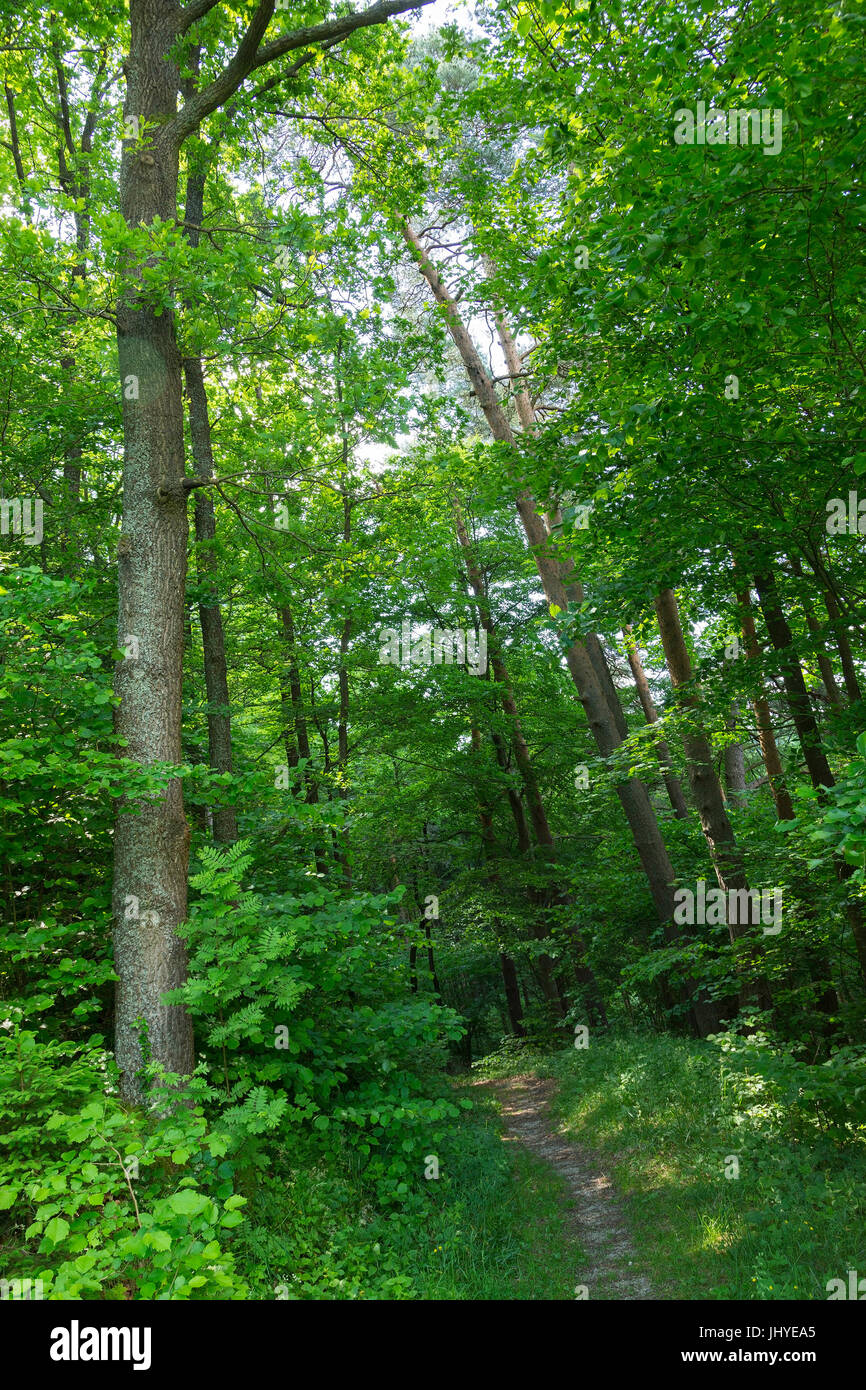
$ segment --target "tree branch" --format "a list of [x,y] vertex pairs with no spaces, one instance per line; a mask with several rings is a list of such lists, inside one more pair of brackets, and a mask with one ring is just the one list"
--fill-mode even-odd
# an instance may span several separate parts
[[5,94],[10,125],[11,143],[9,147],[12,153],[16,172],[22,194],[24,190],[25,174],[20,152],[20,146],[13,92],[9,86],[5,84]]
[[194,131],[205,117],[222,105],[233,95],[254,66],[260,43],[274,12],[275,0],[261,0],[234,56],[223,70],[208,86],[188,100],[178,114],[164,128],[163,139],[174,142],[178,149],[186,137]]
[[260,45],[261,40],[274,12],[275,0],[260,0],[260,4],[234,56],[226,67],[206,88],[186,102],[182,109],[163,129],[163,138],[174,142],[179,147],[204,119],[228,99],[251,72],[290,51],[340,40],[361,28],[381,24],[394,15],[422,7],[433,0],[379,0],[369,9],[296,30]]

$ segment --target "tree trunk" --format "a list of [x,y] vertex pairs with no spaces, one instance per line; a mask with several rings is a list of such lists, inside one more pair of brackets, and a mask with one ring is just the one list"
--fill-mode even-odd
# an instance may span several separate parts
[[502,772],[509,780],[507,787],[507,796],[515,825],[520,854],[531,856],[532,845],[528,822],[523,807],[521,798],[511,783],[506,741],[499,733],[493,733],[491,737],[498,763]]
[[[216,533],[213,499],[207,488],[197,489],[194,514],[197,576],[202,589],[202,597],[198,607],[203,646],[205,684],[208,703],[209,766],[217,773],[232,773],[232,753],[229,694],[223,622],[217,591],[217,562],[212,548]],[[194,465],[197,477],[213,478],[213,459],[207,398],[201,360],[197,358],[186,358],[184,368],[189,404],[190,432]],[[238,836],[235,808],[230,806],[213,810],[214,841],[224,844],[234,843]]]
[[833,629],[840,657],[846,691],[849,702],[853,703],[862,699],[862,695],[844,620],[841,614],[835,597],[828,587],[823,592],[824,601]]
[[423,920],[423,925],[426,941],[428,968],[434,994],[438,1003],[442,1001],[441,989],[436,971],[434,953],[431,932],[430,921],[425,917]]
[[[469,582],[475,596],[479,619],[488,639],[488,647],[493,674],[501,690],[502,705],[511,725],[511,743],[524,786],[532,825],[539,845],[551,862],[555,857],[555,842],[545,811],[539,786],[523,734],[510,680],[503,658],[497,630],[492,618],[485,579],[475,559],[459,503],[453,499],[456,531],[463,555]],[[603,1015],[600,992],[591,969],[586,963],[586,946],[575,927],[569,931],[575,955],[575,973],[579,983],[586,986],[597,1003],[597,1011]],[[560,889],[551,896],[555,905],[567,907],[568,903]],[[562,1013],[566,1012],[561,990],[559,994]],[[547,936],[548,932],[539,928],[538,936]]]
[[525,790],[531,823],[539,845],[550,852],[555,850],[554,838],[549,826],[538,783],[523,733],[509,675],[505,666],[497,631],[491,615],[484,578],[474,558],[471,545],[459,504],[455,499],[453,503],[456,532],[461,548],[468,578],[475,598],[480,623],[487,636],[488,649],[493,675],[500,689],[502,708],[509,721],[511,743]]
[[[747,796],[744,749],[741,741],[726,744],[724,750],[725,791],[727,800],[730,804],[743,806],[746,802]],[[726,731],[736,732],[739,715],[738,705],[732,704],[730,717],[726,722]]]
[[[523,1009],[520,998],[519,979],[514,961],[504,950],[500,949],[499,956],[509,1020],[513,1033],[519,1037],[527,1036],[523,1021]],[[481,797],[479,781],[478,806],[482,837],[482,846],[487,866],[487,879],[492,891],[498,894],[500,886],[499,876],[493,865],[496,850],[491,813]],[[472,723],[472,752],[477,759],[480,755],[481,737],[479,729]],[[494,924],[502,940],[502,926],[498,918],[494,918]]]
[[773,647],[778,654],[787,699],[803,754],[813,785],[822,799],[826,788],[833,786],[834,782],[811,705],[791,632],[783,611],[774,575],[770,567],[765,567],[760,574],[756,574],[755,581],[767,630]]
[[[296,640],[292,610],[288,604],[281,604],[278,611],[287,650],[288,688],[281,680],[281,705],[286,714],[290,706],[298,759],[304,760],[304,778],[307,804],[316,804],[318,800],[318,785],[312,773],[311,752],[296,647]],[[297,759],[294,764],[289,758],[290,765],[297,765]]]
[[[699,720],[700,698],[694,686],[692,668],[680,620],[675,595],[671,589],[665,589],[656,597],[655,604],[661,636],[672,684],[690,717],[683,739],[693,797],[720,888],[727,894],[732,890],[749,890],[742,852],[736,840],[725,809],[720,783],[715,771],[712,748]],[[732,943],[749,934],[749,924],[731,920],[731,913],[726,911],[729,935]],[[760,1008],[770,1007],[771,999],[766,981],[760,977],[755,984]]]
[[[197,576],[203,596],[198,606],[203,645],[205,682],[208,705],[209,764],[215,772],[232,772],[230,708],[223,624],[217,589],[217,562],[213,548],[216,532],[215,513],[212,494],[207,486],[196,490],[194,516]],[[197,478],[208,481],[215,476],[211,430],[202,362],[199,357],[187,357],[183,362],[187,394],[193,464]],[[189,173],[186,188],[185,213],[186,236],[193,247],[198,247],[203,220],[205,172]],[[238,837],[235,809],[230,806],[213,810],[213,836],[216,843],[233,843]]]
[[829,703],[837,709],[843,706],[843,698],[836,681],[832,666],[827,654],[820,625],[817,620],[811,600],[803,588],[804,575],[799,557],[791,556],[789,562],[792,573],[801,583],[799,597],[810,635],[819,669]]
[[[794,820],[793,804],[785,783],[781,760],[773,729],[770,707],[761,685],[752,700],[761,752],[775,804],[778,820]],[[749,589],[745,588],[737,596],[741,611],[741,622],[748,659],[760,665],[761,655],[751,605]]]
[[[180,762],[183,608],[188,532],[184,462],[182,374],[173,309],[150,303],[141,282],[152,261],[145,249],[128,250],[122,265],[117,321],[118,356],[123,396],[123,529],[118,548],[119,647],[135,652],[115,667],[116,728],[125,756],[143,764]],[[174,930],[186,916],[189,835],[179,779],[172,779],[164,792],[119,810],[115,828],[112,902],[116,973],[116,1053],[122,1098],[133,1103],[141,1100],[139,1019],[147,1026],[146,1054],[174,1073],[187,1074],[195,1063],[192,1023],[183,1007],[162,1005],[162,994],[185,983],[187,952]],[[119,203],[126,226],[140,249],[145,229],[157,219],[163,227],[176,225],[180,151],[185,139],[234,94],[251,71],[293,50],[306,49],[294,67],[312,61],[317,43],[336,43],[356,29],[382,23],[414,1],[393,0],[265,41],[275,0],[260,0],[234,55],[202,92],[189,91],[183,110],[177,111],[183,38],[199,11],[196,3],[182,7],[173,0],[130,0],[129,52],[123,68],[128,80],[123,120],[139,121],[143,139],[125,139],[121,157]]]
[[[116,665],[116,735],[125,742],[123,755],[143,764],[181,762],[181,701],[184,592],[188,534],[184,462],[181,364],[172,309],[157,315],[139,288],[145,264],[131,252],[123,269],[117,325],[119,365],[123,396],[123,527],[118,549],[119,646],[138,653]],[[179,779],[172,779],[164,792],[119,813],[115,828],[113,900],[115,968],[119,977],[116,994],[116,1053],[124,1101],[141,1100],[139,1020],[146,1021],[146,1053],[172,1073],[189,1074],[194,1064],[193,1023],[183,1007],[162,1005],[162,994],[185,983],[188,955],[174,929],[186,918],[189,834]],[[157,122],[157,129],[175,114],[179,78],[176,66],[166,56],[175,40],[177,11],[174,6],[131,0],[131,33],[125,114]],[[179,155],[175,142],[156,137],[144,151],[127,142],[122,155],[119,202],[127,227],[140,239],[142,224],[176,222]]]
[[515,1037],[526,1037],[526,1032],[523,1022],[523,1011],[521,1003],[518,978],[514,961],[504,952],[500,952],[499,957],[502,974],[510,1025]]
[[[546,953],[541,953],[537,959],[537,975],[542,992],[555,1017],[561,1017],[564,1012],[555,980],[555,961]],[[496,849],[493,841],[492,818],[489,809],[479,796],[479,816],[482,832],[482,837],[486,858],[491,859]],[[509,796],[509,800],[515,819],[521,851],[525,852],[530,846],[529,832],[519,799]],[[546,926],[539,923],[533,914],[532,926],[533,934],[537,940],[544,940],[547,933]],[[473,726],[472,735],[473,751],[477,756],[480,750],[480,731]],[[494,870],[488,870],[488,880],[493,888],[498,888],[499,877]],[[536,895],[529,891],[528,898],[533,910],[541,904],[535,900]],[[505,753],[497,749],[497,757],[502,767]]]
[[[345,801],[348,797],[348,737],[349,703],[348,656],[352,624],[352,613],[346,613],[340,635],[338,678],[339,697],[337,782],[339,799]],[[347,546],[351,538],[351,503],[347,489],[348,448],[344,422],[341,417],[343,428],[343,458],[344,464],[343,487],[343,540]],[[341,832],[341,863],[347,883],[351,884],[352,872],[348,831],[344,828]],[[342,387],[338,381],[338,395],[342,411]]]
[[[692,668],[681,624],[675,595],[671,589],[664,589],[654,601],[671,681],[680,703],[689,713],[683,738],[694,800],[719,884],[724,889],[746,887],[742,850],[737,843],[725,809],[721,787],[715,771],[713,754],[710,742],[700,722],[700,698],[694,686]],[[732,941],[737,933],[731,930]]]
[[[652,726],[658,722],[658,713],[653,700],[649,685],[636,643],[633,636],[632,626],[628,625],[624,632],[628,660],[643,711],[648,724]],[[675,774],[668,744],[663,738],[659,737],[655,743],[656,752],[663,771],[663,778],[670,802],[677,818],[682,819],[688,818],[689,810],[681,784]]]
[[418,993],[417,958],[417,944],[413,943],[410,947],[409,959],[410,981],[410,991],[413,995]]
[[[401,225],[402,233],[437,302],[445,309],[445,321],[494,438],[515,447],[515,437],[501,407],[493,385],[453,300],[411,226],[405,220]],[[675,940],[681,933],[672,925],[674,872],[646,789],[636,778],[630,778],[616,788],[625,813],[660,920],[668,925],[665,932]],[[624,739],[585,643],[574,642],[566,652],[566,661],[600,753],[607,758]],[[564,611],[568,609],[569,599],[559,562],[552,551],[550,536],[528,488],[515,479],[517,509],[549,603]]]
[[[509,373],[515,385],[514,393],[518,416],[523,433],[537,434],[537,417],[528,392],[521,379],[522,364],[505,313],[498,307],[495,313],[497,333]],[[585,644],[597,678],[607,702],[618,732],[623,740],[628,737],[628,729],[621,703],[601,642],[594,632],[585,637]],[[569,602],[579,606],[584,602],[585,595],[582,583],[574,573],[575,566],[572,557],[563,557],[559,563]],[[543,515],[544,524],[555,553],[555,532],[562,524],[562,514],[557,504]],[[489,274],[493,267],[488,257],[486,263]]]
[[[801,747],[813,785],[821,802],[826,802],[826,790],[835,784],[811,707],[790,630],[782,610],[774,575],[768,566],[755,580],[771,640],[781,659],[785,688]],[[846,904],[846,914],[854,941],[862,977],[866,983],[866,926],[859,903],[849,900]],[[853,875],[853,867],[836,855],[835,862],[836,874],[841,883],[847,882]]]

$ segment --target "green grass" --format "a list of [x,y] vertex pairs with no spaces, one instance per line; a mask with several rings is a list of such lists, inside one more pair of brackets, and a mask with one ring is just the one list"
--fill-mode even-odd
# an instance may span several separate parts
[[[596,1155],[622,1195],[636,1253],[632,1272],[649,1276],[656,1297],[675,1300],[826,1300],[828,1279],[846,1279],[849,1268],[866,1278],[866,1146],[855,1125],[830,1124],[812,1092],[809,1071],[791,1071],[762,1056],[725,1056],[711,1044],[650,1035],[594,1037],[588,1049],[546,1054],[527,1050],[491,1058],[478,1069],[490,1074],[520,1070],[554,1078],[560,1085],[552,1116]],[[573,1300],[575,1272],[585,1264],[567,1224],[567,1187],[555,1172],[517,1145],[502,1143],[494,1101],[460,1082],[455,1089],[473,1099],[440,1155],[440,1180],[417,1183],[400,1208],[382,1209],[349,1164],[325,1150],[283,1157],[272,1176],[251,1194],[250,1221],[238,1236],[235,1255],[257,1298],[426,1300]]]
[[[503,1069],[533,1070],[558,1081],[560,1090],[552,1111],[576,1138],[598,1152],[625,1200],[640,1266],[652,1280],[656,1297],[675,1299],[828,1299],[827,1281],[854,1269],[866,1277],[866,1147],[855,1131],[846,1143],[821,1123],[806,1095],[794,1105],[780,1106],[771,1085],[759,1076],[738,1080],[712,1044],[651,1036],[594,1038],[588,1050],[503,1059]],[[739,1157],[739,1177],[725,1177],[732,1170],[729,1155]]]
[[294,1155],[252,1193],[250,1220],[233,1250],[255,1298],[430,1300],[573,1300],[575,1271],[581,1256],[564,1218],[568,1190],[557,1174],[518,1146],[502,1143],[495,1106],[486,1095],[460,1089],[472,1097],[475,1109],[465,1113],[440,1159],[440,1179],[421,1184],[410,1207],[388,1213],[377,1210],[366,1187],[332,1156]]

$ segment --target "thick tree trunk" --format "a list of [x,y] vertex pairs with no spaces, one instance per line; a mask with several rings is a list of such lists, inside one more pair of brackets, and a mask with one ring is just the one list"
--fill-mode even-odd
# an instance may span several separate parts
[[[118,355],[123,396],[123,529],[118,549],[119,646],[135,652],[116,667],[115,690],[120,699],[116,725],[126,756],[143,764],[180,762],[183,604],[188,533],[184,463],[182,375],[173,310],[150,304],[141,286],[147,253],[129,250],[123,265],[117,320]],[[164,793],[121,810],[115,827],[113,905],[115,966],[119,978],[116,997],[116,1052],[124,1100],[141,1099],[139,1020],[147,1026],[147,1055],[173,1072],[187,1075],[194,1063],[192,1022],[183,1007],[162,1005],[162,994],[185,983],[187,954],[174,929],[186,917],[188,840],[180,780],[173,779]],[[123,221],[137,240],[157,218],[163,226],[176,226],[180,148],[205,118],[232,96],[251,71],[293,50],[306,49],[294,66],[311,61],[316,43],[334,43],[360,27],[380,24],[406,7],[406,0],[394,0],[264,41],[275,0],[261,0],[233,57],[203,92],[193,92],[178,114],[180,41],[199,12],[195,3],[183,8],[172,0],[129,0],[130,28],[124,118],[142,123],[143,141],[125,140],[121,161],[119,200]]]
[[[633,634],[631,624],[624,631],[628,660],[645,718],[650,726],[658,723],[658,713],[654,703],[647,678]],[[663,738],[659,737],[655,742],[656,751],[663,774],[663,778],[670,802],[677,818],[682,819],[688,818],[689,810],[681,784],[675,774],[668,744]]]
[[[138,654],[117,663],[115,689],[120,699],[115,728],[126,756],[148,766],[154,762],[181,763],[181,692],[184,596],[188,536],[184,460],[181,365],[172,310],[157,315],[138,288],[144,264],[129,257],[124,269],[118,313],[118,352],[123,401],[123,527],[118,549],[119,645]],[[188,1074],[194,1065],[192,1022],[183,1007],[162,1005],[163,992],[185,983],[188,956],[174,929],[186,918],[189,835],[179,779],[171,779],[166,791],[118,814],[114,842],[114,958],[118,979],[116,1003],[116,1052],[123,1099],[135,1102],[141,1098],[139,1020],[146,1022],[146,1053],[173,1073]],[[157,121],[157,129],[175,114],[178,70],[166,56],[176,37],[175,7],[132,0],[126,115]],[[178,149],[171,140],[155,138],[144,151],[127,142],[121,159],[120,203],[125,223],[137,235],[157,218],[171,225],[177,218]]]

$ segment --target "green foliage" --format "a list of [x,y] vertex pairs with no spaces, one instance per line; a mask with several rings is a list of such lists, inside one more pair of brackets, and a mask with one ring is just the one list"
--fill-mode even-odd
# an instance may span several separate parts
[[827,1281],[857,1266],[864,1212],[863,1049],[821,1068],[799,1063],[759,1034],[721,1041],[721,1052],[700,1043],[642,1032],[631,1036],[591,1037],[587,1050],[563,1052],[534,1068],[561,1083],[554,1109],[566,1132],[597,1147],[625,1198],[640,1268],[650,1275],[658,1296],[677,1299],[827,1300]]
[[[564,1195],[561,1180],[528,1154],[503,1147],[489,1101],[473,1099],[473,1108],[448,1135],[440,1150],[440,1178],[427,1181],[416,1172],[410,1182],[416,1199],[403,1208],[379,1208],[366,1182],[338,1151],[310,1143],[292,1146],[291,1164],[262,1179],[251,1199],[248,1221],[239,1232],[240,1249],[251,1272],[254,1297],[285,1299],[393,1300],[460,1299],[480,1300],[573,1298],[573,1268],[580,1255],[562,1222]],[[522,1212],[521,1222],[513,1221],[515,1206]]]
[[[862,487],[864,128],[859,120],[866,38],[861,14],[805,5],[605,7],[557,0],[479,4],[473,25],[419,32],[400,19],[297,54],[289,101],[269,63],[190,133],[181,152],[177,214],[130,220],[121,208],[120,150],[146,168],[156,123],[123,130],[129,7],[69,2],[62,14],[6,5],[2,22],[5,102],[0,156],[0,492],[45,503],[45,535],[0,534],[0,1143],[0,1275],[38,1275],[57,1299],[353,1298],[570,1297],[567,1242],[558,1226],[560,1191],[549,1173],[506,1152],[455,1076],[504,1041],[488,1070],[537,1065],[571,1027],[593,1019],[591,1049],[553,1060],[569,1119],[616,1149],[648,1230],[670,1219],[680,1239],[671,1285],[716,1297],[814,1295],[861,1216],[866,1082],[866,735],[863,730],[862,532],[827,529],[827,502]],[[192,845],[187,980],[168,999],[193,1015],[197,1071],[183,1081],[146,1066],[147,1105],[121,1106],[113,1057],[112,826],[179,781]],[[684,739],[702,725],[720,776],[726,753],[742,749],[748,790],[728,789],[726,813],[751,884],[782,889],[783,931],[732,940],[723,923],[669,938],[640,867],[659,830],[679,885],[712,876],[720,847],[696,816],[671,813],[662,773],[689,784]],[[159,636],[136,671],[168,720],[183,708],[176,766],[114,738],[124,555],[143,545],[136,474],[147,445],[189,475],[193,554],[148,595]],[[209,439],[185,396],[185,439],[165,437],[153,381],[118,381],[117,305],[133,282],[139,311],[175,337],[157,372],[202,361]],[[700,100],[783,112],[780,149],[676,143],[675,111]],[[620,692],[626,736],[596,740],[564,659],[573,642],[598,638]],[[174,46],[183,82],[207,86],[238,49],[250,8],[215,5]],[[485,619],[493,662],[477,675],[460,662],[382,661],[382,630],[478,629]],[[450,315],[406,248],[408,217],[479,349],[504,415],[491,431],[476,371],[459,360]],[[686,1043],[692,989],[733,1009],[761,974],[773,1006],[709,1044]],[[691,707],[668,677],[653,601],[665,586],[676,589],[701,700]],[[835,786],[803,787],[808,740],[791,723],[791,662],[802,673]],[[514,515],[518,489],[575,589],[552,603]],[[755,725],[765,699],[797,819],[778,824]],[[772,571],[792,638],[782,650],[750,585]],[[648,721],[628,678],[626,629],[640,645],[659,720]],[[650,805],[637,846],[617,797],[627,778],[645,783]],[[521,369],[504,371],[482,325],[510,324]],[[267,37],[322,18],[314,5],[274,11]],[[228,689],[216,700],[213,626],[219,617]],[[744,1157],[740,1185],[718,1179],[726,1149]],[[226,848],[215,818],[230,807],[243,838]],[[757,645],[738,657],[746,597]],[[190,218],[196,174],[205,177],[201,218]],[[157,573],[161,541],[134,573]]]
[[242,1219],[246,1199],[234,1193],[232,1162],[221,1160],[230,1147],[230,1136],[208,1124],[203,1108],[210,1091],[199,1076],[180,1087],[177,1078],[154,1075],[147,1111],[128,1111],[117,1102],[116,1069],[98,1037],[82,1045],[42,1039],[39,1033],[8,1025],[0,1035],[0,1149],[4,1179],[0,1192],[0,1261],[6,1278],[39,1278],[48,1299],[241,1299],[248,1291],[225,1241]]
[[227,850],[203,849],[201,871],[190,880],[198,895],[184,934],[190,953],[190,982],[170,999],[185,1002],[196,1020],[214,1084],[223,1088],[222,1122],[235,1137],[246,1161],[259,1167],[268,1163],[261,1136],[274,1132],[270,1142],[306,1123],[317,1130],[334,1129],[334,1144],[343,1144],[363,1161],[364,1171],[375,1182],[381,1200],[408,1201],[410,1179],[423,1171],[425,1154],[436,1152],[458,1112],[439,1078],[446,1042],[461,1035],[457,1015],[426,997],[405,998],[395,952],[399,937],[394,894],[344,896],[327,884],[314,883],[306,893],[259,895],[241,885],[254,860],[250,845],[242,840]]
[[826,854],[838,854],[853,869],[852,879],[863,888],[866,884],[866,733],[861,733],[856,741],[857,756],[851,759],[846,770],[846,776],[828,791],[829,806],[818,823],[809,833],[812,840],[819,843],[825,854],[813,861],[810,867],[814,868],[824,860]]
[[840,1143],[858,1141],[862,1144],[866,1130],[866,1049],[863,1045],[838,1048],[830,1058],[819,1064],[809,1063],[794,1055],[795,1043],[783,1044],[757,1029],[742,1035],[740,1030],[733,1030],[715,1039],[731,1068],[729,1076],[733,1094],[745,1112],[760,1115],[763,1126],[782,1139],[808,1140],[815,1137],[816,1130]]

